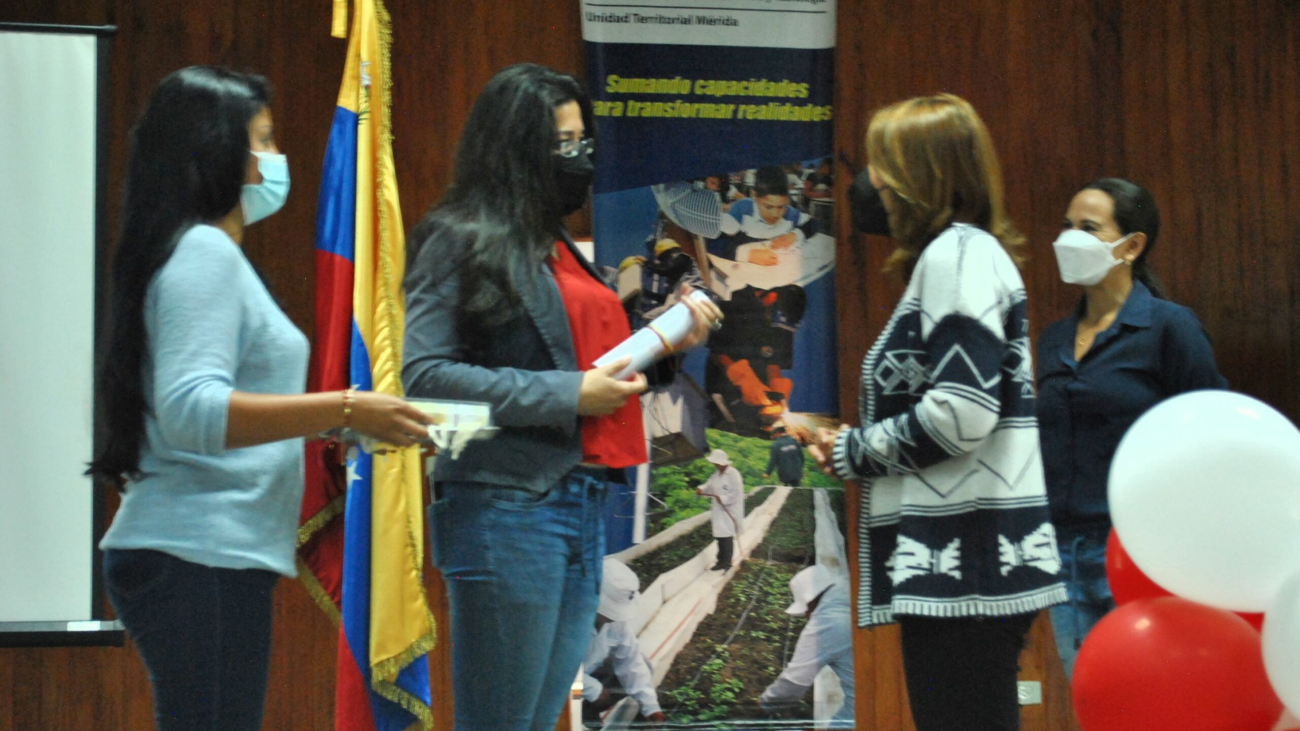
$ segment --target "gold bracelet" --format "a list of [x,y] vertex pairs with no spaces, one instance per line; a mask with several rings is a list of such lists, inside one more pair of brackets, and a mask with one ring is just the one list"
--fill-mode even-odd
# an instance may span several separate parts
[[343,408],[343,426],[345,429],[350,427],[350,418],[357,388],[357,384],[353,384],[347,389],[342,392]]

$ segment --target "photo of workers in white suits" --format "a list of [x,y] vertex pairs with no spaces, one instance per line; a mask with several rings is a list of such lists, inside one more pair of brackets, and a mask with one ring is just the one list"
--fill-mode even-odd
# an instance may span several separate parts
[[711,513],[712,533],[718,544],[717,560],[711,570],[726,571],[732,567],[735,540],[744,530],[744,484],[739,471],[732,466],[728,454],[720,449],[714,449],[707,458],[717,471],[697,489],[697,493],[712,498]]
[[[601,593],[596,622],[583,664],[583,684],[584,716],[592,719],[611,707],[624,696],[634,699],[640,706],[640,716],[648,722],[662,722],[666,718],[660,706],[650,666],[641,650],[635,633],[628,624],[640,587],[639,579],[627,565],[613,558],[606,558],[603,563]],[[613,694],[608,686],[615,682],[622,688]]]
[[[709,429],[710,448],[698,458],[656,468],[667,490],[647,496],[645,539],[613,552],[604,566],[599,614],[584,665],[582,716],[587,731],[650,728],[723,728],[726,722],[754,721],[765,729],[851,728],[844,720],[852,717],[852,679],[847,677],[843,694],[833,669],[851,669],[847,581],[825,579],[846,575],[844,490],[814,471],[778,483],[771,459],[773,441]],[[808,566],[825,566],[814,576]]]
[[799,616],[809,615],[809,619],[799,636],[793,656],[780,675],[762,694],[760,702],[765,711],[776,712],[799,704],[813,687],[819,673],[829,666],[838,679],[843,698],[842,704],[831,718],[830,728],[853,728],[854,689],[851,614],[847,576],[835,575],[824,566],[814,565],[801,570],[789,583],[795,601],[785,610],[788,614]]

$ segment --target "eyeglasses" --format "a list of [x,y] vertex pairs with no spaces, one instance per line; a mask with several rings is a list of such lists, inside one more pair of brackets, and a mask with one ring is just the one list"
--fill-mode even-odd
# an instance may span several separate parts
[[590,155],[594,154],[595,146],[595,142],[593,138],[584,138],[580,140],[570,139],[557,142],[553,152],[561,157],[570,158],[576,157],[581,152]]

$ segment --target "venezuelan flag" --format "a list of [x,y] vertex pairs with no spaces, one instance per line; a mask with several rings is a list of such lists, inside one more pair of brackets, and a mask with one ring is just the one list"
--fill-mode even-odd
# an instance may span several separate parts
[[[416,724],[432,728],[427,654],[434,644],[434,625],[424,594],[421,567],[423,554],[422,481],[418,448],[371,456],[352,448],[346,456],[346,472],[332,468],[340,462],[329,445],[308,448],[308,480],[299,535],[299,559],[304,583],[322,608],[340,623],[335,726],[341,731],[400,731]],[[332,391],[354,383],[358,388],[401,395],[400,371],[404,318],[404,239],[391,144],[390,107],[389,17],[380,0],[355,0],[345,70],[326,152],[317,223],[317,344],[312,373],[313,388]],[[346,0],[335,0],[334,35],[343,37],[346,26]]]

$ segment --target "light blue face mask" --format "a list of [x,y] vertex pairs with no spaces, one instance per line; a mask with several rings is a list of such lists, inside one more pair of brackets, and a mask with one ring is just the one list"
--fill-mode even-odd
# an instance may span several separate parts
[[245,225],[250,225],[275,213],[285,204],[290,186],[290,179],[286,155],[276,154],[255,151],[251,153],[257,157],[259,171],[263,178],[260,184],[244,184],[241,195],[241,203]]

